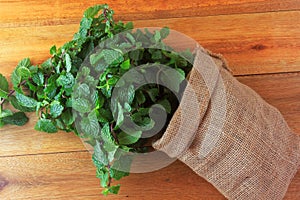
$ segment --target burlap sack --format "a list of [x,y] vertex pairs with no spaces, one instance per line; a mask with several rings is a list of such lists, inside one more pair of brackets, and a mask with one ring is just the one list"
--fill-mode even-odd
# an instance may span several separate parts
[[[199,175],[211,183],[228,199],[250,199],[275,200],[283,198],[292,179],[300,166],[300,137],[292,132],[278,110],[263,100],[255,91],[239,82],[232,76],[222,58],[200,48],[195,59],[194,68],[190,73],[189,84],[185,90],[181,103],[170,122],[167,129],[162,138],[154,143],[153,147],[166,153],[172,157],[176,157],[187,165]],[[216,70],[207,71],[211,66],[217,64]],[[200,102],[199,106],[195,106],[194,100]],[[190,97],[193,91],[197,99]],[[199,70],[204,70],[200,75]]]

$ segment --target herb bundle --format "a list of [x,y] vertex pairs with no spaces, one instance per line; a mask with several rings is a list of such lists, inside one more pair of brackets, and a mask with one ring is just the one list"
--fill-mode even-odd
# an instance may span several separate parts
[[[92,146],[94,150],[92,158],[97,170],[96,175],[100,180],[104,195],[111,193],[117,194],[121,185],[112,185],[112,179],[118,180],[128,175],[128,170],[118,166],[126,164],[129,169],[131,161],[125,152],[146,152],[151,150],[146,146],[151,140],[156,139],[165,131],[163,127],[156,136],[151,135],[156,124],[155,113],[167,112],[167,119],[171,118],[178,106],[178,99],[174,93],[184,90],[184,81],[192,66],[183,57],[194,57],[189,51],[178,53],[166,46],[162,40],[168,36],[169,32],[168,28],[164,28],[151,32],[146,29],[142,31],[138,30],[134,31],[132,23],[114,22],[113,17],[113,11],[106,5],[97,5],[86,10],[80,23],[79,31],[75,34],[73,39],[59,48],[53,46],[50,50],[51,57],[39,65],[33,65],[29,58],[22,59],[12,73],[11,78],[12,88],[10,89],[6,78],[0,74],[0,127],[9,124],[23,126],[28,120],[24,112],[36,112],[39,118],[34,128],[39,131],[54,133],[60,130],[68,132],[73,132]],[[149,68],[158,80],[147,80],[149,84],[142,84],[148,76]],[[159,63],[179,72],[173,74],[169,69],[159,67]],[[131,121],[140,128],[126,125],[128,121]],[[129,77],[121,79],[128,71]],[[147,134],[152,136],[146,137],[141,137]],[[15,109],[10,109],[9,103]],[[162,85],[167,84],[168,88]]]

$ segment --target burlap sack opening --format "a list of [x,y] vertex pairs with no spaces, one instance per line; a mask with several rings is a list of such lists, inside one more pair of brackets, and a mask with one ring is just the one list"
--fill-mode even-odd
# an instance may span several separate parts
[[[211,183],[228,199],[251,199],[274,200],[283,198],[290,183],[300,165],[300,137],[292,132],[278,110],[266,102],[254,91],[236,80],[228,70],[226,63],[222,58],[203,49],[199,49],[196,56],[193,69],[189,77],[189,84],[186,89],[179,107],[170,122],[167,129],[162,138],[153,144],[154,148],[165,152],[171,157],[176,157],[187,165],[199,175]],[[197,69],[212,67],[214,65],[218,73],[209,72],[205,74]],[[195,100],[199,102],[199,107],[192,106]],[[207,82],[203,77],[210,78],[214,81]],[[196,99],[191,97],[191,91],[195,93]]]

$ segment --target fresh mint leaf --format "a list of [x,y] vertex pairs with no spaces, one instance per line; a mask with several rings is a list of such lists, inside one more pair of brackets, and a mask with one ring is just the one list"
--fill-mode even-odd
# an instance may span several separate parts
[[16,98],[18,101],[19,105],[23,106],[24,107],[31,108],[35,108],[37,106],[37,102],[36,100],[32,98],[17,92],[16,94]]
[[102,192],[103,195],[106,196],[109,194],[118,194],[118,193],[120,189],[120,184],[119,184],[115,186],[111,186],[109,187],[104,189]]
[[26,67],[25,67],[22,66],[18,68],[17,71],[18,75],[22,78],[20,79],[28,79],[29,78],[31,74],[29,69]]
[[94,112],[91,112],[88,116],[88,117],[83,118],[81,122],[80,123],[81,128],[84,133],[88,136],[98,137],[100,129],[99,123],[98,122],[97,117]]
[[168,36],[170,32],[169,28],[165,27],[160,30],[161,39],[164,39],[168,37],[166,36]]
[[10,95],[9,100],[12,106],[18,110],[19,110],[23,112],[32,112],[36,110],[36,108],[34,107],[30,107],[22,106],[20,102],[19,102],[15,96],[11,96]]
[[70,72],[72,67],[72,63],[70,55],[67,53],[66,55],[65,53],[66,67],[66,72]]
[[101,164],[106,165],[108,164],[108,159],[105,151],[100,143],[101,142],[96,141],[96,145],[94,147],[94,153],[95,157]]
[[44,75],[40,72],[33,74],[32,77],[33,82],[38,86],[42,86],[44,83]]
[[55,55],[57,50],[55,45],[53,45],[50,49],[50,53],[51,55]]
[[50,105],[50,115],[54,118],[56,118],[61,115],[63,110],[64,110],[64,108],[60,103],[59,101],[53,101]]
[[5,98],[7,98],[7,96],[9,88],[7,79],[1,74],[0,75],[0,97]]
[[44,132],[49,133],[56,133],[58,130],[53,122],[49,119],[45,119],[41,118],[42,119],[39,119],[34,128],[35,128],[35,130]]
[[90,111],[91,111],[91,104],[87,99],[81,98],[77,98],[79,99],[73,99],[72,104],[72,108],[81,113],[86,113]]
[[164,99],[159,101],[158,100],[158,104],[162,105],[165,109],[167,113],[169,113],[170,114],[172,109],[171,104],[169,101],[170,100]]
[[122,69],[127,70],[129,69],[131,64],[130,63],[130,59],[128,59],[124,61],[120,66]]
[[118,127],[122,124],[124,120],[124,116],[123,109],[120,103],[118,101],[117,108],[118,110],[117,115],[116,126]]
[[22,126],[27,123],[29,119],[28,118],[24,113],[25,112],[17,112],[10,115],[0,119],[4,122],[4,123],[13,125]]
[[128,145],[136,143],[138,141],[142,134],[142,131],[133,131],[135,132],[128,133],[128,134],[124,132],[121,132],[118,136],[118,140],[120,144],[124,145]]
[[94,18],[102,8],[102,6],[100,5],[96,5],[94,6],[89,8],[85,11],[83,16],[85,17],[83,18]]

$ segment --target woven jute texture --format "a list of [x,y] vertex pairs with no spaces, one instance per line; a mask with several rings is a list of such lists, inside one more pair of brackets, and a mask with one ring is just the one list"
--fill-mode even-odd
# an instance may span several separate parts
[[291,131],[280,112],[264,100],[253,90],[235,79],[228,70],[227,65],[222,57],[211,53],[203,49],[199,49],[196,56],[193,69],[190,74],[189,81],[184,93],[179,107],[172,118],[163,137],[153,144],[154,148],[165,152],[171,157],[176,157],[189,166],[192,170],[212,184],[228,199],[236,199],[275,200],[283,198],[292,179],[299,168],[300,162],[300,137]]

